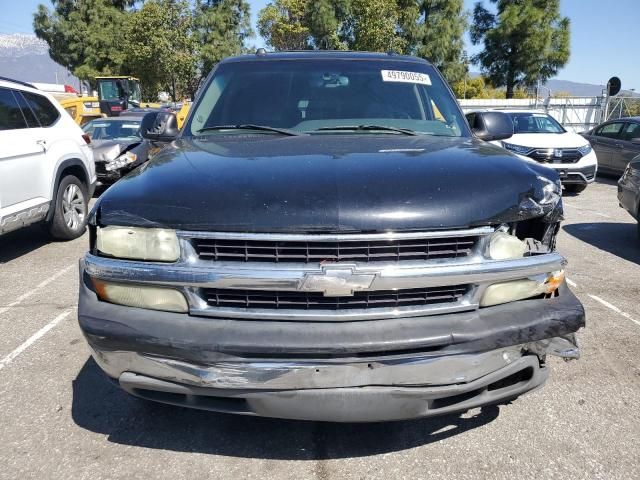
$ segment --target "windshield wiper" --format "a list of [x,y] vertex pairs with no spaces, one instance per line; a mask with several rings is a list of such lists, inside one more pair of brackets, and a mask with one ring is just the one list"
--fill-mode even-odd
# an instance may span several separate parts
[[389,131],[414,136],[419,134],[413,130],[388,126],[367,124],[368,125],[353,125],[325,127],[322,127],[315,130],[316,131],[373,131],[377,130],[384,131]]
[[220,125],[204,127],[196,131],[197,134],[207,131],[224,130],[246,130],[267,131],[277,133],[284,135],[294,136],[305,135],[302,133],[291,130],[273,127],[260,125],[250,124],[238,124],[236,125]]

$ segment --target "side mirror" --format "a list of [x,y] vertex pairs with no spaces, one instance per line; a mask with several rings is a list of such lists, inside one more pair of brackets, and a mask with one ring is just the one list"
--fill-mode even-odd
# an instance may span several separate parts
[[166,112],[150,112],[145,115],[142,120],[140,130],[143,138],[153,141],[162,142],[170,142],[176,139],[179,133],[177,121],[175,114]]
[[514,131],[513,122],[509,116],[502,112],[489,111],[485,112],[475,112],[473,118],[472,131],[476,137],[482,140],[487,141],[499,140],[506,139],[514,135]]

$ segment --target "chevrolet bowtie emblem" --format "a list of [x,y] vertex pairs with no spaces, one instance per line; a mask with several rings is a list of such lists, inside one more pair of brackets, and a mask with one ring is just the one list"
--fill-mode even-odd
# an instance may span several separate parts
[[316,273],[307,273],[300,282],[298,289],[304,291],[323,292],[324,296],[352,296],[356,290],[364,290],[369,289],[377,274],[373,274],[355,273],[355,266],[345,266],[341,267],[333,266],[327,266],[322,268],[322,272]]

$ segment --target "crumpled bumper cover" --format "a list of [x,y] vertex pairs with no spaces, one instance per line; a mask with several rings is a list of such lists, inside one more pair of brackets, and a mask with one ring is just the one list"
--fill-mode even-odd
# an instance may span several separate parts
[[336,323],[225,320],[123,307],[99,301],[86,276],[81,269],[79,309],[79,322],[98,364],[128,392],[151,400],[209,410],[284,418],[335,421],[385,421],[444,414],[512,399],[543,384],[549,374],[542,359],[545,354],[556,354],[569,359],[578,355],[573,334],[585,324],[584,309],[566,285],[562,285],[556,298],[520,301],[469,312],[412,318]]
[[527,300],[467,312],[421,317],[337,323],[319,322],[288,322],[216,319],[125,307],[99,301],[88,285],[87,277],[82,272],[80,283],[79,310],[79,325],[90,342],[101,349],[135,351],[202,363],[237,357],[243,358],[262,357],[278,358],[359,357],[415,351],[435,351],[437,355],[486,351],[556,337],[575,332],[585,325],[584,308],[565,284],[560,287],[558,298]]

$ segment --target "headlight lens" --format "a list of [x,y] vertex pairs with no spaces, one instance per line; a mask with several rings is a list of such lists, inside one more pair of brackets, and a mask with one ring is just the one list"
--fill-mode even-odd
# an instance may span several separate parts
[[581,155],[584,156],[588,154],[592,151],[592,148],[590,144],[587,144],[583,146],[576,149],[580,152]]
[[92,280],[97,293],[100,299],[107,302],[126,306],[172,312],[183,313],[189,312],[187,302],[184,296],[180,291],[170,288],[143,286],[132,285],[112,282],[105,282],[94,278]]
[[108,171],[111,171],[119,169],[129,164],[134,163],[137,159],[137,155],[131,152],[126,152],[114,160],[106,164],[104,168]]
[[494,260],[503,260],[523,257],[527,247],[523,241],[514,236],[502,231],[498,231],[492,235],[489,245],[489,257]]
[[96,249],[106,255],[121,258],[143,260],[171,262],[178,260],[180,253],[178,240],[175,230],[167,229],[110,226],[97,228]]
[[525,299],[544,294],[552,294],[560,285],[564,279],[564,271],[560,270],[549,274],[540,278],[531,278],[498,283],[488,286],[484,293],[480,303],[481,308]]
[[521,155],[527,155],[532,149],[533,148],[519,145],[517,145],[505,142],[502,142],[502,144],[503,148]]

